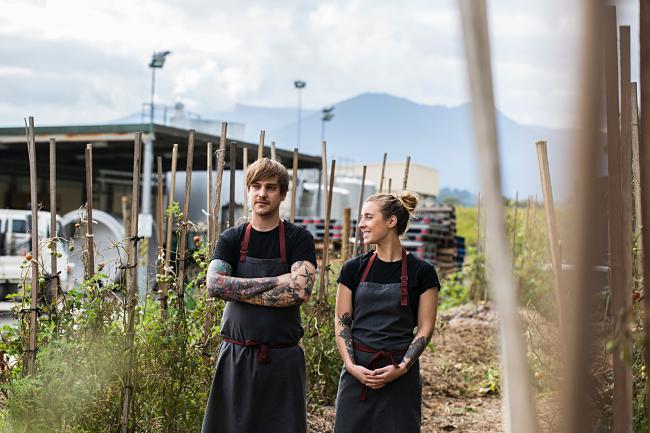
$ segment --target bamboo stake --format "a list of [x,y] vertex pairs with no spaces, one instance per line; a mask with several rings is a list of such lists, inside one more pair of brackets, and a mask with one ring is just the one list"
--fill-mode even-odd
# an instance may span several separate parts
[[[574,212],[570,213],[568,240],[570,261],[575,263],[575,271],[568,274],[567,287],[571,287],[575,297],[570,314],[566,315],[566,329],[567,343],[564,347],[569,348],[566,388],[565,400],[566,433],[591,433],[593,429],[593,362],[593,322],[590,318],[595,307],[593,288],[597,286],[598,277],[592,268],[602,260],[598,246],[598,236],[608,231],[596,216],[601,213],[602,199],[595,185],[598,177],[599,152],[602,85],[601,77],[602,65],[601,53],[602,45],[600,38],[603,24],[600,19],[601,3],[588,0],[581,0],[579,4],[578,18],[583,22],[581,40],[576,53],[580,59],[577,84],[580,97],[576,112],[579,113],[577,139],[571,167],[575,174],[574,191],[571,195]],[[536,222],[537,201],[535,197],[532,220]]]
[[94,245],[93,222],[92,214],[93,206],[93,186],[92,157],[92,144],[87,144],[85,152],[86,176],[86,194],[87,198],[86,223],[86,250],[87,258],[86,263],[87,265],[85,278],[88,279],[95,275],[94,256]]
[[555,298],[557,304],[560,329],[564,330],[563,311],[564,304],[562,299],[561,286],[562,260],[561,255],[554,203],[547,153],[547,146],[545,141],[537,141],[536,145],[540,171],[540,175],[544,198],[544,203],[549,241],[549,246],[553,267]]
[[[56,192],[56,142],[54,138],[50,138],[50,225],[50,230],[51,238],[50,242],[51,258],[51,277],[50,284],[51,304],[53,307],[57,305],[58,288],[60,283],[59,278],[57,263],[58,244],[57,239],[58,237],[56,215],[57,217]],[[56,315],[56,309],[52,307],[51,312]]]
[[480,180],[486,196],[486,218],[492,241],[488,245],[488,265],[491,269],[489,283],[493,290],[498,315],[500,319],[504,399],[503,424],[505,433],[516,432],[534,433],[538,431],[534,401],[532,395],[525,345],[522,339],[521,329],[517,309],[517,302],[512,272],[512,260],[510,259],[504,225],[500,176],[499,154],[493,93],[486,7],[485,0],[459,0],[472,102],[476,148],[478,153]]
[[228,208],[229,214],[229,227],[234,227],[235,221],[235,188],[236,166],[236,158],[237,146],[234,142],[230,144],[230,156],[229,169],[230,181],[229,179],[230,192]]
[[327,304],[327,287],[329,267],[329,244],[330,230],[329,230],[334,182],[335,168],[336,160],[332,160],[331,164],[330,179],[330,184],[328,189],[327,204],[325,219],[325,224],[323,256],[320,278],[320,283],[319,302]]
[[351,208],[347,207],[343,209],[343,226],[342,233],[341,254],[341,258],[344,262],[348,260],[350,252],[349,243],[350,238],[351,218]]
[[291,202],[291,211],[290,213],[291,223],[295,223],[296,205],[296,195],[298,179],[298,148],[294,148],[293,155],[293,166],[292,179]]
[[129,417],[134,391],[133,374],[135,326],[136,314],[135,310],[137,303],[137,258],[138,224],[141,164],[141,158],[142,138],[141,133],[136,133],[134,143],[133,188],[132,186],[131,215],[127,267],[127,286],[128,290],[126,303],[127,313],[127,326],[125,350],[127,353],[127,359],[126,370],[124,374],[123,403],[122,407],[121,428],[122,433],[128,433],[129,429]]
[[242,150],[243,150],[243,208],[244,218],[248,220],[248,198],[247,183],[248,161],[248,149],[245,145]]
[[227,136],[227,123],[223,123],[220,139],[220,143],[218,155],[217,177],[216,196],[213,212],[214,218],[214,237],[215,241],[211,248],[210,254],[213,253],[221,231],[221,206],[222,184],[225,156],[225,152]]
[[30,116],[28,121],[30,125],[26,125],[28,154],[30,171],[31,229],[31,250],[32,259],[30,260],[31,272],[31,296],[30,319],[30,329],[28,347],[26,359],[26,367],[27,374],[31,376],[35,373],[36,361],[37,339],[37,311],[38,306],[37,302],[39,289],[38,251],[38,209],[37,186],[37,177],[35,135],[34,118]]
[[275,143],[276,142],[272,141],[271,146],[271,159],[275,161],[277,160],[276,147]]
[[383,191],[383,187],[385,176],[385,170],[387,158],[387,153],[384,153],[381,171],[380,182],[379,193],[382,193]]
[[178,296],[178,308],[180,313],[184,314],[184,284],[185,274],[186,252],[187,233],[191,187],[191,182],[193,162],[194,142],[195,129],[190,129],[189,132],[185,180],[184,203],[183,210],[183,221],[179,229],[178,238],[178,248],[177,252],[178,272],[176,284],[176,289]]
[[322,181],[323,189],[323,196],[326,201],[328,194],[328,186],[327,188],[328,183],[327,162],[327,148],[326,141],[322,141],[322,160],[321,158],[323,177]]
[[[170,273],[171,251],[173,228],[173,215],[171,211],[167,217],[166,236],[165,248],[164,275],[166,280]],[[168,197],[168,206],[171,206],[174,202],[175,187],[178,153],[178,144],[174,144],[172,152],[170,187]],[[163,317],[166,317],[167,304],[169,284],[169,281],[164,281],[161,285],[161,307],[163,311]]]
[[213,160],[212,153],[212,142],[207,142],[207,148],[206,150],[207,154],[206,165],[207,175],[207,210],[208,216],[207,231],[208,249],[214,242],[214,225],[213,221],[214,215],[211,213],[213,208],[213,169],[212,164]]
[[264,156],[264,149],[265,135],[265,131],[261,129],[260,134],[258,149],[258,155],[257,160],[262,159]]
[[164,212],[163,183],[163,178],[162,157],[158,155],[157,160],[157,226],[157,240],[158,244],[157,263],[157,275],[163,275],[164,259],[164,250],[163,246],[164,232]]
[[639,114],[638,107],[637,86],[637,82],[631,82],[631,129],[632,151],[632,171],[633,175],[632,179],[634,195],[634,236],[637,240],[637,244],[635,260],[635,268],[642,280],[643,273],[641,269],[643,261],[643,240],[641,234],[641,211],[642,207],[641,198],[642,194],[640,186],[639,136]]
[[[355,241],[354,241],[352,257],[357,257],[358,247],[362,246],[363,240],[360,230],[360,225],[362,210],[364,199],[364,194],[367,166],[364,165],[363,168],[361,185],[360,190],[359,202],[357,216],[355,231]],[[390,178],[389,180],[389,189],[390,187]]]
[[[620,96],[621,100],[620,119],[620,153],[619,157],[620,165],[620,196],[621,230],[617,235],[621,244],[621,284],[619,296],[612,296],[612,304],[614,311],[615,326],[614,339],[619,342],[613,353],[614,359],[619,359],[614,364],[614,432],[626,433],[632,431],[633,409],[633,378],[632,365],[623,359],[623,353],[632,353],[632,344],[631,333],[626,332],[630,325],[629,315],[632,305],[632,252],[632,211],[631,116],[630,26],[621,26],[620,31]],[[614,21],[614,34],[616,34],[616,21]]]
[[387,193],[390,194],[392,193],[392,178],[389,178],[388,181],[388,189]]
[[411,157],[407,156],[404,173],[402,189],[404,192],[407,188],[408,179],[409,173],[410,163]]

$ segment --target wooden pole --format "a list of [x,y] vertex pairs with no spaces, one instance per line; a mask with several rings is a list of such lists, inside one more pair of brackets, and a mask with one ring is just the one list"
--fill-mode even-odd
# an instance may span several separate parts
[[295,223],[296,205],[296,195],[298,179],[298,148],[294,148],[293,155],[293,167],[292,178],[291,201],[291,211],[290,213],[291,223]]
[[225,154],[227,135],[227,123],[222,123],[222,129],[220,139],[220,143],[218,155],[217,177],[216,196],[213,212],[214,218],[214,227],[215,225],[214,236],[215,241],[211,248],[210,254],[213,253],[221,231],[221,206],[222,182],[225,158]]
[[407,156],[404,173],[402,189],[404,192],[407,188],[408,178],[409,174],[410,164],[411,157]]
[[[628,252],[624,251],[623,212],[621,161],[621,149],[619,115],[619,79],[616,8],[609,5],[606,9],[605,34],[605,78],[607,125],[607,131],[609,206],[610,262],[611,282],[610,286],[615,329],[620,329],[618,325],[622,322],[620,316],[624,311],[628,291],[624,257]],[[613,410],[614,414],[614,433],[627,433],[630,427],[627,417],[631,417],[632,411],[631,400],[626,395],[625,377],[627,373],[626,361],[621,359],[621,347],[617,345],[613,352],[614,384]],[[615,342],[618,335],[614,335]]]
[[559,239],[554,203],[547,152],[547,145],[545,141],[538,141],[536,144],[543,193],[550,252],[553,266],[553,270],[555,298],[558,310],[558,316],[561,330],[565,329],[563,318],[563,302],[561,290],[561,283],[562,263]]
[[156,216],[157,223],[157,240],[158,244],[157,263],[157,275],[163,275],[164,259],[164,250],[163,246],[164,232],[164,208],[163,185],[163,177],[162,156],[157,156],[157,218]]
[[512,232],[512,247],[513,263],[515,263],[516,265],[517,251],[516,247],[517,225],[518,202],[518,192],[517,190],[514,205],[513,225]]
[[271,159],[275,161],[277,160],[276,147],[276,145],[274,141],[272,141],[271,146]]
[[127,362],[123,380],[124,385],[123,392],[121,427],[122,433],[129,433],[129,417],[134,391],[134,387],[132,375],[134,358],[134,348],[135,328],[137,297],[137,257],[138,223],[140,192],[141,157],[142,139],[141,133],[136,133],[134,143],[134,154],[133,177],[131,208],[131,215],[127,267],[127,298],[126,302],[127,314],[127,326],[125,350],[127,353]]
[[248,161],[248,150],[246,146],[243,146],[243,198],[242,196],[243,202],[243,210],[244,218],[248,220],[248,198],[247,183]]
[[488,251],[487,264],[490,269],[488,281],[494,293],[496,308],[499,318],[501,338],[501,358],[503,365],[503,382],[504,398],[503,425],[505,433],[517,432],[536,433],[538,429],[526,353],[526,346],[522,338],[512,267],[504,224],[500,175],[499,153],[492,81],[487,16],[485,0],[459,0],[464,38],[474,122],[475,141],[478,154],[480,183],[485,194],[487,227],[491,235],[491,241],[487,246]]
[[214,215],[212,214],[213,204],[213,169],[212,165],[213,160],[212,151],[212,142],[207,142],[207,150],[206,148],[207,156],[206,162],[207,178],[207,210],[208,216],[207,231],[208,249],[214,242],[214,225],[213,221]]
[[642,195],[640,179],[639,136],[639,120],[637,83],[631,82],[631,129],[632,151],[632,180],[634,195],[634,223],[633,227],[634,236],[637,240],[637,244],[635,260],[635,268],[642,280],[643,273],[642,271],[643,255],[643,240],[641,234],[641,222],[642,218],[641,213],[642,206],[641,199]]
[[388,194],[392,193],[392,178],[389,178],[388,181],[388,188],[387,192]]
[[323,196],[326,200],[328,196],[328,186],[327,188],[328,183],[327,162],[327,148],[326,141],[322,141],[322,167],[323,177],[322,181],[323,189]]
[[[60,283],[57,265],[58,242],[57,223],[56,218],[57,214],[56,185],[56,142],[54,138],[50,138],[50,186],[50,229],[51,239],[50,243],[51,257],[51,276],[50,285],[51,305],[55,307],[57,303],[58,289]],[[52,312],[55,313],[56,311],[53,307]]]
[[[358,210],[357,214],[357,218],[355,228],[355,241],[354,241],[352,257],[357,257],[358,248],[362,246],[363,240],[359,227],[360,223],[362,210],[364,199],[364,194],[367,166],[364,165],[363,168],[361,185],[360,190]],[[390,178],[389,180],[389,189],[390,187]]]
[[265,135],[265,131],[261,129],[260,134],[258,149],[258,155],[257,160],[262,159],[264,156],[264,149]]
[[176,283],[176,288],[178,296],[178,310],[184,314],[184,284],[185,274],[186,252],[187,232],[191,189],[191,182],[193,162],[194,142],[194,137],[195,133],[194,129],[190,129],[189,132],[185,180],[184,203],[183,210],[183,222],[179,228],[178,239],[178,248],[177,253],[178,271]]
[[94,245],[93,222],[92,214],[93,206],[93,190],[92,153],[92,144],[87,144],[85,151],[86,177],[86,188],[87,208],[86,217],[87,215],[86,232],[86,250],[87,258],[86,263],[87,265],[85,278],[88,279],[95,275],[94,256]]
[[621,231],[618,235],[622,250],[621,263],[621,289],[620,296],[616,297],[617,304],[612,296],[612,305],[614,309],[617,335],[614,335],[615,341],[619,341],[613,356],[619,359],[619,368],[615,369],[614,386],[614,401],[619,400],[620,410],[615,412],[614,427],[615,432],[626,433],[632,432],[633,410],[633,376],[632,365],[623,359],[623,353],[632,353],[632,334],[625,331],[632,325],[629,316],[632,306],[633,275],[632,226],[632,189],[631,93],[630,26],[621,26],[620,31],[620,99],[621,104],[620,115],[620,175]]
[[229,168],[230,182],[229,180],[230,187],[229,206],[228,204],[229,216],[229,227],[234,227],[235,221],[235,188],[236,166],[236,158],[237,146],[234,142],[230,144],[230,157]]
[[330,184],[328,189],[327,204],[325,219],[323,257],[320,278],[320,284],[319,301],[322,303],[327,303],[327,287],[329,267],[329,240],[330,230],[329,230],[331,211],[333,190],[336,160],[332,160],[331,164],[330,179]]
[[350,238],[351,218],[351,208],[347,207],[343,209],[343,226],[342,233],[341,254],[341,258],[344,262],[348,260],[350,253],[349,242]]
[[38,245],[39,241],[38,230],[38,212],[37,179],[36,154],[34,118],[30,116],[28,122],[27,131],[27,142],[30,172],[30,177],[31,235],[31,250],[32,259],[30,260],[31,274],[31,296],[30,319],[30,329],[28,347],[26,359],[26,367],[27,374],[31,376],[35,373],[37,342],[37,317],[39,282],[38,256],[39,252]]
[[[165,258],[163,270],[165,278],[169,276],[171,269],[170,270],[173,228],[173,215],[171,212],[167,217],[165,249]],[[172,152],[171,171],[171,175],[170,186],[168,196],[168,206],[172,205],[174,202],[175,187],[178,153],[178,144],[174,144]],[[168,303],[167,305],[169,282],[165,280],[161,285],[161,307],[163,311],[163,317],[165,317],[165,313]]]
[[383,192],[383,188],[385,176],[385,170],[387,158],[387,153],[384,153],[381,171],[380,182],[379,193],[381,193]]

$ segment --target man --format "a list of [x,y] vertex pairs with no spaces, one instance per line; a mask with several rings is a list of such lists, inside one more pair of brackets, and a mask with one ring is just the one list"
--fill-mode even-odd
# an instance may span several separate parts
[[208,294],[226,301],[220,331],[223,337],[201,433],[260,433],[265,432],[306,433],[306,378],[304,354],[298,343],[303,334],[299,305],[308,301],[313,287],[316,259],[313,237],[305,228],[280,220],[279,208],[287,193],[289,178],[286,168],[275,161],[263,157],[248,168],[246,180],[249,202],[252,207],[251,221],[247,224],[228,229],[220,236],[214,257],[209,266],[206,281]]

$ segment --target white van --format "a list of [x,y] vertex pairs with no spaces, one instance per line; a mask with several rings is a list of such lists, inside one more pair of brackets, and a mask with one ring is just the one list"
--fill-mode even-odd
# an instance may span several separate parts
[[[30,278],[29,266],[20,267],[25,260],[25,255],[31,251],[31,210],[0,209],[0,299],[4,298],[7,294],[16,292],[23,276]],[[47,273],[51,272],[51,255],[46,240],[51,237],[50,224],[50,213],[41,211],[38,214],[38,231],[40,243],[39,254],[39,261]],[[60,238],[57,242],[57,252],[61,252],[61,257],[57,259],[57,267],[60,272],[61,287],[65,287],[69,270],[68,263],[68,253],[65,243]],[[63,228],[58,215],[56,229],[57,237],[62,238]]]

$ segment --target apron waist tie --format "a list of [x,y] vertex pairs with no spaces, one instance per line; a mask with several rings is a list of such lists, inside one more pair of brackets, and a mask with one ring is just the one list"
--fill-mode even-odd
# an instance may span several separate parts
[[[359,351],[373,354],[366,368],[370,370],[374,370],[381,360],[387,359],[391,365],[397,368],[399,364],[394,359],[395,356],[403,356],[406,352],[406,350],[398,351],[391,351],[377,350],[358,342],[353,342],[353,348]],[[360,396],[360,401],[365,401],[367,397],[369,387],[364,384]]]
[[275,344],[261,343],[251,339],[246,339],[243,341],[236,340],[224,337],[223,336],[223,340],[230,343],[244,347],[256,348],[258,353],[257,354],[257,358],[259,363],[270,363],[270,358],[268,350],[270,348],[288,348],[297,345],[297,343],[293,344]]

